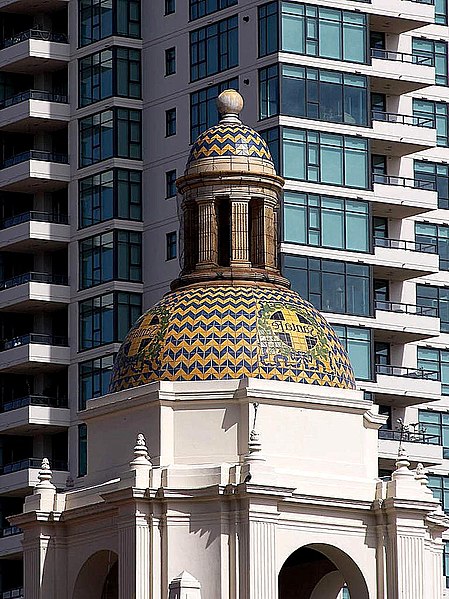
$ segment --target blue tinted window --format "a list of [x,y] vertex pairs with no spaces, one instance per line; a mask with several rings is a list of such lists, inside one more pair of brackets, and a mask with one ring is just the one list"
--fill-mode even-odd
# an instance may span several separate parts
[[221,92],[227,89],[232,89],[239,90],[239,84],[237,77],[222,82],[216,85],[211,86],[192,93],[190,97],[191,136],[191,142],[195,141],[201,132],[218,123],[219,117],[216,103],[216,99]]
[[141,15],[140,14],[140,0],[79,0],[79,42],[80,46],[84,46],[113,35],[117,35],[135,38],[139,38],[141,33],[140,28]]
[[372,380],[371,351],[372,344],[371,341],[371,331],[367,329],[363,329],[359,328],[333,324],[332,327],[339,337],[349,356],[354,372],[356,378],[362,380]]
[[259,40],[259,56],[265,56],[279,50],[279,36],[278,32],[279,28],[278,19],[278,2],[270,2],[270,3],[260,6],[258,10]]
[[90,399],[107,394],[113,367],[114,359],[114,355],[112,354],[99,358],[79,363],[79,409],[83,411],[86,407],[86,402]]
[[191,32],[190,37],[190,71],[191,81],[195,81],[202,78],[227,70],[238,65],[238,17],[234,16]]
[[190,0],[190,19],[194,20],[217,11],[233,6],[237,4],[239,0]]

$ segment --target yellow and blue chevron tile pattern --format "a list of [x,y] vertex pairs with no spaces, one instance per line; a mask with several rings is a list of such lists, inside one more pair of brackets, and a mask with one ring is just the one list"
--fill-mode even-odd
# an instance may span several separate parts
[[122,345],[115,362],[110,388],[111,393],[159,380],[184,381],[230,379],[249,377],[351,389],[355,388],[354,375],[347,355],[334,331],[317,310],[291,290],[266,286],[223,285],[191,287],[167,294],[157,305],[148,311],[136,322]]
[[252,129],[242,124],[218,124],[201,134],[192,146],[187,165],[197,159],[213,157],[242,156],[251,157],[253,156],[273,162],[268,146],[263,138],[256,132]]

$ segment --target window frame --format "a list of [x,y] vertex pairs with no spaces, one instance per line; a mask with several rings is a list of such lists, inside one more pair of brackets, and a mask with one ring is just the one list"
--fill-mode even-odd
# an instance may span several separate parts
[[[190,82],[192,83],[231,69],[239,66],[239,26],[238,15],[232,15],[232,16],[196,29],[190,32],[189,37],[189,62]],[[214,44],[211,40],[215,40]]]
[[[177,192],[176,187],[177,171],[176,169],[172,169],[165,172],[165,199],[170,199],[177,196]],[[173,176],[174,174],[174,178],[172,178]],[[170,192],[173,191],[173,193]]]
[[86,476],[88,472],[88,449],[87,445],[88,441],[88,436],[87,425],[84,423],[80,423],[77,428],[78,434],[78,477],[80,478]]
[[178,250],[178,236],[177,231],[171,231],[166,233],[166,255],[165,262],[173,260],[177,258]]
[[[208,9],[210,0],[189,0],[189,21],[194,21],[201,18],[229,8],[238,4],[238,0],[213,0],[217,6],[216,8]],[[201,14],[194,14],[199,11],[194,10],[195,6],[200,7],[204,6],[204,12]]]
[[[119,26],[119,14],[118,5],[122,0],[93,0],[79,0],[78,5],[78,48],[83,48],[96,42],[113,36],[126,37],[134,39],[142,39],[142,17],[141,0],[126,0],[126,5],[129,17],[130,19],[131,6],[136,7],[140,16],[137,21],[139,26],[139,31],[138,35],[131,35],[129,25],[126,33],[121,32]],[[98,29],[100,33],[97,37],[93,35],[89,36],[89,41],[83,41],[83,12],[82,5],[83,3],[90,6],[84,10],[90,10],[91,15],[90,18],[93,24],[90,28],[90,32]],[[107,5],[111,3],[110,18],[110,22],[108,28],[101,18],[102,10],[100,9],[95,10],[95,6]],[[102,34],[102,29],[106,29],[105,35]]]
[[[220,82],[214,85],[203,88],[190,93],[190,140],[192,144],[201,133],[219,122],[219,114],[216,105],[216,99],[221,92],[231,88],[239,91],[239,76]],[[215,118],[210,117],[214,114]]]
[[[78,379],[79,383],[78,387],[79,391],[78,396],[78,410],[82,411],[86,409],[88,400],[107,394],[116,354],[112,353],[78,363]],[[104,373],[109,373],[109,379],[105,386]],[[85,386],[89,386],[92,390],[92,393],[85,393]]]

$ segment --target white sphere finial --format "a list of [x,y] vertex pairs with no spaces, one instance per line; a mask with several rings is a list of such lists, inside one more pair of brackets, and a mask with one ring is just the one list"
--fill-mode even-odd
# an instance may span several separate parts
[[230,118],[237,119],[244,106],[244,102],[242,96],[236,91],[232,89],[228,89],[223,91],[217,98],[217,107],[223,119],[228,119]]

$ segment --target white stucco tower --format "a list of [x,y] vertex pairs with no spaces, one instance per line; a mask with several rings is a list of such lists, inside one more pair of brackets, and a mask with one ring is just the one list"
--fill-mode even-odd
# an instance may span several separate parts
[[201,135],[192,148],[185,174],[177,181],[182,200],[185,254],[183,271],[163,300],[143,315],[132,328],[117,357],[109,395],[90,401],[85,416],[88,434],[88,474],[60,493],[53,487],[49,462],[43,463],[35,493],[26,500],[24,513],[11,519],[24,530],[25,597],[31,599],[439,599],[443,593],[441,535],[448,523],[428,488],[422,467],[412,472],[406,456],[399,454],[396,469],[389,481],[378,480],[377,431],[386,418],[356,389],[347,354],[330,326],[314,308],[289,289],[277,266],[277,214],[283,182],[276,174],[268,148],[258,134],[241,123],[238,117],[243,101],[237,92],[227,91],[218,98],[222,122]]

